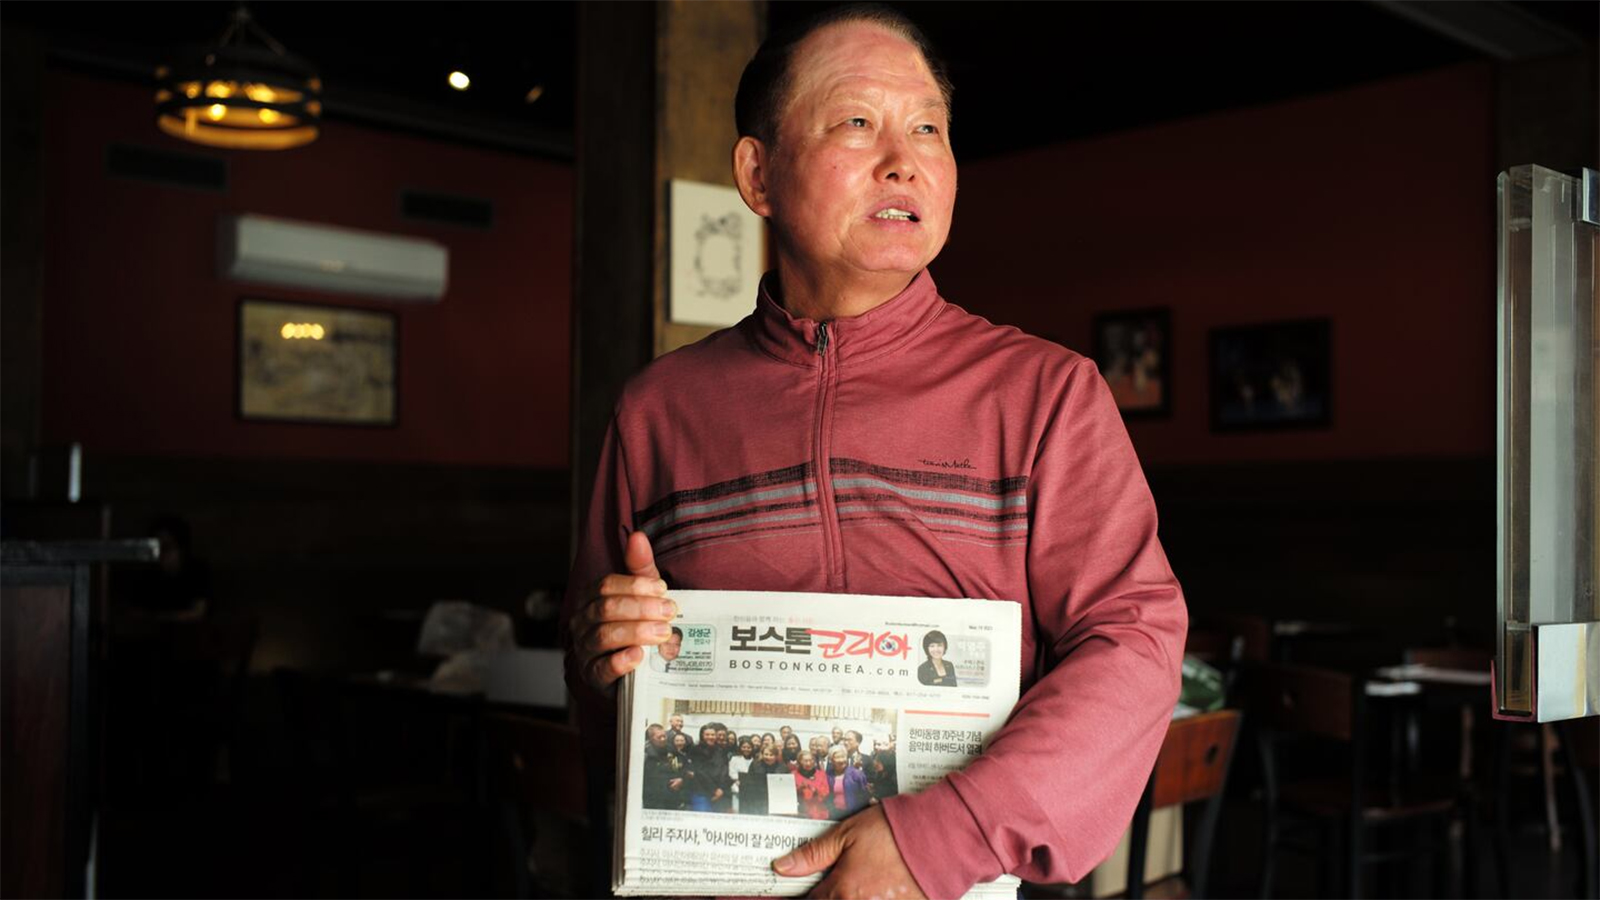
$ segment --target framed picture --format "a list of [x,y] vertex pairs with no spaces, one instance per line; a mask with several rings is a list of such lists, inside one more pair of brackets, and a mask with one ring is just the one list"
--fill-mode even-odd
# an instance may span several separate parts
[[238,414],[247,420],[374,426],[397,425],[397,316],[387,312],[246,298],[240,302],[238,321]]
[[1331,327],[1328,318],[1212,330],[1210,379],[1212,427],[1219,431],[1328,426],[1331,420]]
[[1170,316],[1167,308],[1100,314],[1093,319],[1093,355],[1120,411],[1128,418],[1169,416],[1171,408],[1171,359]]
[[673,179],[669,184],[670,257],[669,310],[672,323],[718,326],[731,326],[753,311],[763,267],[764,236],[762,219],[750,211],[735,188]]

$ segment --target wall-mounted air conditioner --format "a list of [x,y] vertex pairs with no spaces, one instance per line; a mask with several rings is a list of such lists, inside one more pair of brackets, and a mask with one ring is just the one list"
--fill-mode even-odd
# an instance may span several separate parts
[[438,302],[447,288],[448,250],[441,243],[426,239],[364,231],[250,214],[224,215],[219,221],[218,260],[220,277],[236,281],[280,285],[331,293],[351,294],[398,300]]

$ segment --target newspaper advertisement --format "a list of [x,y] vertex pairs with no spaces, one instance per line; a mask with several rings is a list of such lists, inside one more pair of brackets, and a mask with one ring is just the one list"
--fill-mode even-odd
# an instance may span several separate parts
[[[646,650],[646,660],[619,686],[619,784],[613,888],[618,895],[803,895],[823,877],[787,878],[773,872],[771,861],[867,807],[897,794],[917,792],[976,758],[1008,717],[1019,696],[1021,606],[986,600],[735,591],[673,591],[679,610],[669,642]],[[976,886],[969,897],[1016,897],[1015,877]]]

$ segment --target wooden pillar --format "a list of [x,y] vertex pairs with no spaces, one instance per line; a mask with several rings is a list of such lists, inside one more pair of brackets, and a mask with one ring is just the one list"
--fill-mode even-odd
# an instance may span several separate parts
[[675,0],[664,3],[580,4],[578,29],[577,184],[573,334],[573,473],[574,531],[590,496],[600,445],[624,381],[656,356],[707,335],[713,329],[667,323],[667,184],[674,177],[732,186],[733,102],[740,74],[757,47],[765,28],[765,4],[756,0]]

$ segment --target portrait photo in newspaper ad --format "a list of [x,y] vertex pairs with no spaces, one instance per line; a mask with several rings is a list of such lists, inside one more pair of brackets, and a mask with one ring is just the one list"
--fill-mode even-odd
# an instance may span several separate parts
[[785,816],[817,820],[839,820],[898,793],[896,750],[898,712],[892,709],[733,701],[705,701],[662,698],[658,717],[644,728],[643,807],[648,809],[761,816]]

